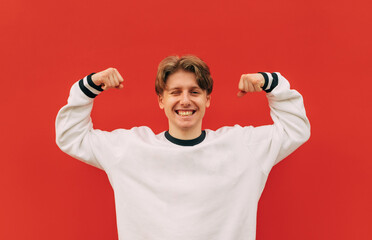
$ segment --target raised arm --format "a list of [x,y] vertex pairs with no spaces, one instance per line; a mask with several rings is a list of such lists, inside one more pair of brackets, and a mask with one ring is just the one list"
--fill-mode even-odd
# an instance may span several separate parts
[[107,142],[107,133],[99,130],[94,130],[90,115],[93,105],[94,98],[103,91],[113,88],[119,89],[123,88],[123,79],[119,72],[114,68],[110,68],[98,73],[89,75],[75,83],[70,90],[70,94],[67,105],[61,108],[56,119],[56,142],[60,149],[69,155],[96,167],[103,169],[104,167],[97,159],[95,152],[101,148],[104,148],[104,142]]
[[239,91],[238,96],[243,96],[249,92],[256,92],[265,91],[267,96],[270,108],[270,114],[274,123],[273,125],[264,126],[255,128],[251,131],[248,131],[247,142],[253,146],[261,145],[255,149],[253,154],[261,161],[262,168],[265,173],[270,172],[271,167],[287,156],[310,138],[310,124],[306,114],[301,94],[295,90],[291,89],[288,81],[279,73],[267,73],[263,72],[254,74],[243,74],[239,83]]

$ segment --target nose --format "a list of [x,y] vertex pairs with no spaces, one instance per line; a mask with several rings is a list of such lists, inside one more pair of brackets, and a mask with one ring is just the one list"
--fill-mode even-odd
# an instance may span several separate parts
[[190,97],[188,93],[183,93],[180,100],[180,104],[183,106],[189,106],[191,104]]

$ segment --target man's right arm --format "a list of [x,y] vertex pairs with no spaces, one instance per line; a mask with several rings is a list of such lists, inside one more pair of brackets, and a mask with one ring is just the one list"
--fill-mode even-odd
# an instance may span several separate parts
[[95,74],[91,74],[80,80],[73,85],[70,92],[67,105],[61,108],[56,119],[56,143],[62,151],[73,157],[99,168],[103,169],[104,167],[98,161],[95,153],[101,148],[103,148],[106,132],[98,130],[94,130],[90,115],[93,105],[93,101],[96,96],[104,90],[107,90],[111,88],[123,89],[123,79],[117,70],[113,68],[110,68]]

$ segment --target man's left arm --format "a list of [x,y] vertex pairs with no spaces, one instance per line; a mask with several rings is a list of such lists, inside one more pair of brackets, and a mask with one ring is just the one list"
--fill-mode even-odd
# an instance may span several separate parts
[[273,73],[261,72],[263,73],[243,74],[240,80],[238,87],[240,91],[237,96],[243,96],[247,93],[252,92],[258,92],[265,91],[269,102],[270,110],[270,114],[274,124],[255,128],[250,134],[249,139],[259,142],[267,142],[266,146],[260,150],[263,152],[256,152],[262,157],[262,165],[264,172],[268,173],[273,165],[274,165],[287,156],[310,138],[310,124],[306,114],[301,94],[295,90],[291,89],[288,81],[279,73]]

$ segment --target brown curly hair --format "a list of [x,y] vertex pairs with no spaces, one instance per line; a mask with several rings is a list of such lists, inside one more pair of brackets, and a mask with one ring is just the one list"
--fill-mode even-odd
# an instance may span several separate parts
[[207,92],[207,95],[211,94],[213,87],[213,80],[210,74],[210,70],[206,63],[199,58],[193,55],[186,55],[181,57],[177,56],[169,56],[162,60],[159,65],[155,83],[155,90],[158,96],[162,95],[164,90],[166,87],[166,82],[168,77],[179,70],[182,70],[187,72],[191,72],[195,74],[197,83],[199,87]]

